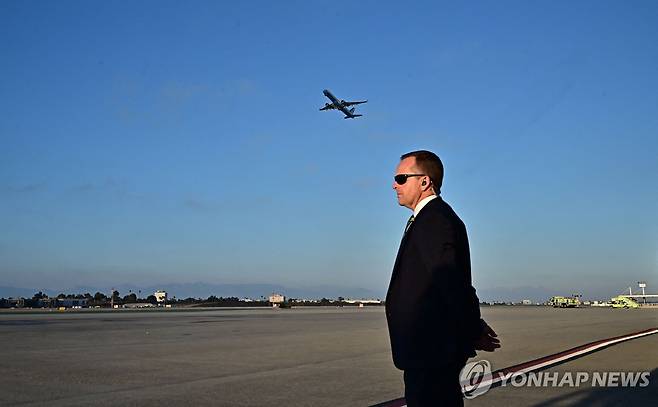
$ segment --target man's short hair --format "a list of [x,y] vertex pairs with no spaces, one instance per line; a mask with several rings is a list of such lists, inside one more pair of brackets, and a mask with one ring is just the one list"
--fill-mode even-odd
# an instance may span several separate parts
[[425,150],[420,150],[414,151],[402,155],[400,159],[403,160],[409,157],[415,157],[417,166],[419,170],[428,175],[431,181],[433,189],[436,195],[440,195],[440,189],[441,189],[444,172],[444,168],[442,163],[438,156],[432,152]]

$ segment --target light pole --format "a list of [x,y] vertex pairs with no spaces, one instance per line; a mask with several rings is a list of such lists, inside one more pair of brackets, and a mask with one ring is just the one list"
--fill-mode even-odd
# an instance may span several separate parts
[[646,305],[646,299],[645,292],[646,282],[642,281],[638,282],[639,289],[641,287],[643,299],[644,304]]

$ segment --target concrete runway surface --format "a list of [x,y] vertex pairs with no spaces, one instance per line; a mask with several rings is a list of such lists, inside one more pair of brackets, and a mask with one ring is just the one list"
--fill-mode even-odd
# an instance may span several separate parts
[[[30,313],[15,310],[0,313],[0,405],[88,406],[94,404],[132,406],[185,405],[232,406],[366,406],[399,397],[403,394],[402,374],[392,364],[383,307],[308,308],[293,309],[228,309],[136,311],[119,310],[71,312]],[[476,359],[489,360],[494,370],[560,351],[589,342],[658,326],[658,309],[617,310],[605,308],[558,309],[530,306],[481,307],[483,316],[498,333],[504,347],[494,353],[480,353]],[[466,406],[573,406],[654,405],[658,399],[658,334],[614,346],[553,368],[548,372],[603,372],[608,371],[651,372],[648,387],[635,387],[501,387],[466,402]]]

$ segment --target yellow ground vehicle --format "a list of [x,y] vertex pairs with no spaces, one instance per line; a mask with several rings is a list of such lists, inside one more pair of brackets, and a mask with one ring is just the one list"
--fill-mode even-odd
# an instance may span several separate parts
[[569,297],[558,296],[554,296],[547,302],[554,307],[566,308],[570,308],[579,307],[581,303],[577,296]]
[[640,305],[634,300],[629,297],[621,295],[620,296],[614,297],[611,299],[611,303],[613,308],[638,308]]

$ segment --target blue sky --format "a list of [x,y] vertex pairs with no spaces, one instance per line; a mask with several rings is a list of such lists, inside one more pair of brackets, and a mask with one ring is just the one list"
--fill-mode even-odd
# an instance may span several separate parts
[[[297,287],[323,285],[362,287],[384,293],[408,211],[397,206],[390,181],[400,154],[422,147],[437,152],[447,168],[442,194],[468,226],[476,288],[548,287],[566,293],[606,296],[646,279],[649,291],[658,292],[658,12],[656,2],[426,2],[402,7],[399,2],[247,2],[7,1],[0,4],[0,251],[0,285],[49,288],[88,285],[183,283],[273,283]],[[344,120],[337,112],[319,112],[325,87],[344,99],[368,99],[358,120]]]

